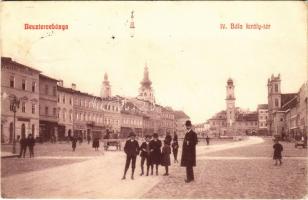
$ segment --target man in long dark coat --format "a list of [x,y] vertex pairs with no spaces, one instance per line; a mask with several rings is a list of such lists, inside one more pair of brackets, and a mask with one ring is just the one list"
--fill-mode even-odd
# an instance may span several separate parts
[[134,173],[136,161],[136,158],[139,153],[139,145],[137,141],[135,139],[135,133],[131,132],[130,135],[130,139],[126,141],[124,148],[124,150],[126,154],[126,161],[125,165],[124,174],[122,178],[122,180],[126,179],[126,174],[129,168],[130,162],[132,162],[132,172],[131,179],[134,179]]
[[20,142],[20,153],[19,158],[23,157],[24,159],[25,157],[27,146],[27,137],[26,139],[25,135],[22,134],[21,138],[19,142]]
[[192,127],[191,121],[189,120],[187,120],[185,124],[187,131],[184,138],[182,152],[181,162],[181,166],[186,167],[186,174],[187,178],[184,182],[188,183],[194,180],[194,178],[193,167],[196,166],[196,145],[198,142],[197,134],[191,129]]
[[30,155],[30,159],[32,157],[34,157],[34,152],[35,140],[32,135],[33,134],[29,134],[27,140],[27,144],[29,148]]

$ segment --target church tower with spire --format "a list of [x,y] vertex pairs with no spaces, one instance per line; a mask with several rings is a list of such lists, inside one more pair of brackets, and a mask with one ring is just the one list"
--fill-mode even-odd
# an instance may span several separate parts
[[109,82],[107,73],[105,73],[104,77],[104,81],[102,82],[101,95],[102,98],[106,98],[111,97],[111,87]]
[[138,99],[140,99],[148,101],[154,104],[155,103],[155,99],[152,87],[151,88],[152,83],[149,78],[149,73],[147,65],[145,65],[144,72],[144,76],[142,81],[140,82],[141,86],[139,89],[139,92]]

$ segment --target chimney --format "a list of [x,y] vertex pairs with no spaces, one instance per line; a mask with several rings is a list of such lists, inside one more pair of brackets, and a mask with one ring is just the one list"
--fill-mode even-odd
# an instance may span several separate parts
[[59,80],[58,85],[62,87],[63,87],[63,80]]
[[74,83],[73,82],[71,88],[74,90],[76,90],[76,84]]

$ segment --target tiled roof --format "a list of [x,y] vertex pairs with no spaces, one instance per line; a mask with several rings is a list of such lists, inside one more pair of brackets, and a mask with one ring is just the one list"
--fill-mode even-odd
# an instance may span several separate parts
[[42,72],[38,70],[28,66],[22,64],[14,61],[13,62],[12,58],[8,57],[1,57],[1,62],[2,64],[7,63],[13,64],[18,66],[26,68],[34,71],[38,73],[40,73]]
[[189,117],[185,112],[181,111],[174,111],[175,120],[176,119],[185,118],[189,118]]
[[48,79],[54,81],[59,82],[59,80],[52,78],[46,75],[40,74],[39,77],[42,78]]
[[281,107],[285,106],[283,105],[287,103],[294,98],[297,94],[298,93],[289,93],[285,94],[281,94]]
[[237,117],[236,121],[258,121],[258,116],[257,112],[252,112],[254,113],[242,114],[238,114]]
[[297,96],[294,96],[292,99],[287,102],[282,106],[281,110],[285,111],[289,109],[291,109],[295,107],[296,107],[297,103],[298,103],[297,100]]
[[268,104],[259,104],[258,107],[258,109],[268,109]]

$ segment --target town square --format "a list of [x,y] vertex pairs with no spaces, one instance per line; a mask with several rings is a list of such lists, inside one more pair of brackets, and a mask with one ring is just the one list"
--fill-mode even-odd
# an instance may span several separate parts
[[[249,2],[244,4],[219,2],[23,2],[19,4],[4,1],[1,16],[7,20],[1,22],[4,28],[1,35],[3,41],[1,59],[1,198],[36,198],[165,199],[308,199],[308,186],[307,172],[308,156],[307,148],[308,122],[307,39],[305,26],[307,10],[302,2],[271,2],[267,4],[260,2]],[[249,24],[255,28],[233,28],[228,26]],[[12,15],[17,11],[19,16]]]

